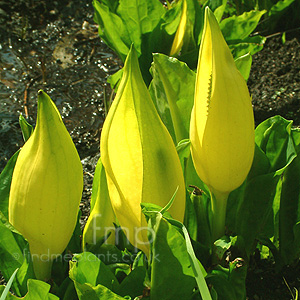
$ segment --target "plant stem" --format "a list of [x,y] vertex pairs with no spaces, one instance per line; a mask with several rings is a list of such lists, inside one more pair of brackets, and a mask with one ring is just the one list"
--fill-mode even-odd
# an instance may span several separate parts
[[52,265],[53,261],[50,258],[46,257],[44,258],[38,255],[32,255],[33,267],[35,275],[38,280],[47,281],[51,278],[51,273]]
[[229,193],[227,192],[222,192],[215,190],[214,189],[210,187],[211,199],[211,228],[212,242],[222,237],[225,233],[225,223],[226,213],[227,201]]

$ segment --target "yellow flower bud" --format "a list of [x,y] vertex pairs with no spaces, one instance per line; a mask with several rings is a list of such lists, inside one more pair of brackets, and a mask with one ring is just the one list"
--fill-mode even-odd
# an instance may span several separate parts
[[207,185],[220,192],[228,193],[240,186],[245,179],[251,167],[254,153],[254,120],[251,100],[245,80],[237,69],[231,53],[223,37],[217,21],[210,9],[206,7],[204,30],[200,48],[196,80],[194,106],[192,111],[190,129],[191,151],[196,170],[199,176]]
[[170,52],[170,56],[174,56],[178,54],[181,49],[183,45],[184,37],[186,32],[187,20],[187,5],[186,0],[182,0],[182,12],[179,24],[176,32],[175,35]]
[[167,204],[178,187],[176,197],[172,206],[169,211],[176,220],[183,221],[185,206],[185,185],[182,171],[177,153],[171,137],[161,120],[157,112],[141,75],[135,50],[131,48],[126,60],[122,79],[117,94],[106,119],[103,127],[100,146],[102,161],[106,171],[109,194],[116,216],[129,241],[147,254],[149,250],[146,229],[147,224],[140,207],[141,203],[152,203],[163,207]]
[[76,224],[83,186],[83,179],[82,166],[77,151],[54,103],[41,89],[38,94],[38,111],[36,128],[21,150],[16,163],[12,179],[9,201],[9,222],[28,240],[36,278],[43,280],[48,280],[51,274],[51,268],[53,259],[62,253],[66,247],[73,233]]
[[224,232],[225,222],[226,204],[229,193],[240,186],[246,178],[253,160],[255,144],[254,139],[254,119],[250,96],[244,79],[236,67],[232,54],[224,39],[216,19],[208,6],[205,11],[205,18],[204,29],[200,49],[197,70],[194,103],[191,118],[190,129],[191,151],[196,171],[203,182],[208,185],[212,194],[212,234],[213,240],[222,236]]
[[[114,223],[116,223],[116,219],[112,208],[108,192],[105,172],[100,158],[97,165],[94,177],[94,180],[98,180],[98,188],[96,191],[97,193],[95,198],[95,202],[83,231],[83,249],[88,251],[88,247],[95,244],[102,238],[110,233],[110,235],[105,243],[114,244],[115,240],[115,236]],[[93,194],[94,192],[95,184],[93,182]]]

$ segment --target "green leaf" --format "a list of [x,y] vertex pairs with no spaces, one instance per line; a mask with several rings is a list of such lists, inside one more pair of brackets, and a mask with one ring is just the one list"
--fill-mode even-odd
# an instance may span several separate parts
[[252,57],[250,53],[248,53],[244,55],[239,57],[235,60],[235,63],[240,72],[246,81],[248,80],[250,73],[252,62]]
[[107,7],[108,5],[109,10],[115,13],[117,8],[119,4],[119,0],[101,0],[101,2],[105,4]]
[[14,229],[8,222],[2,214],[0,214],[1,221],[0,222],[0,269],[2,274],[7,282],[15,270],[15,269],[19,268],[16,278],[12,285],[14,292],[19,296],[25,295],[27,290],[26,283],[28,278],[34,278],[33,270],[28,247],[28,244],[22,236],[14,230]]
[[29,138],[33,132],[33,128],[26,120],[21,114],[19,117],[19,122],[22,132],[24,141],[26,142]]
[[228,279],[228,270],[218,265],[218,266],[213,269],[212,272],[207,275],[207,280],[208,284],[212,285],[212,286],[216,291],[218,295],[217,299],[228,300],[240,300],[236,298],[236,297],[234,288]]
[[167,10],[162,18],[163,20],[163,22],[161,26],[167,34],[171,36],[175,35],[177,29],[180,21],[181,15],[181,1],[177,1],[179,2],[173,2],[170,8]]
[[226,41],[238,40],[242,40],[248,37],[257,26],[258,23],[262,15],[266,13],[266,11],[262,11],[252,10],[253,11],[243,13],[242,15],[236,16],[235,15],[222,20],[220,24],[220,27],[224,36]]
[[190,190],[190,186],[196,186],[205,192],[206,196],[210,194],[209,190],[205,184],[203,183],[199,177],[196,172],[190,152],[190,141],[186,139],[187,140],[184,140],[180,141],[176,148],[181,164],[184,174],[186,186],[186,188]]
[[18,270],[18,268],[17,268],[12,275],[9,280],[0,298],[0,300],[5,300],[7,295],[9,292],[9,290],[12,284],[16,274]]
[[255,135],[255,139],[256,143],[264,152],[268,158],[270,163],[270,172],[276,171],[278,175],[282,173],[284,169],[296,156],[296,149],[295,149],[292,137],[291,132],[292,121],[288,121],[283,118],[279,116],[274,117],[270,118],[263,122],[256,128]]
[[93,254],[89,252],[82,252],[84,253],[74,255],[72,260],[70,263],[70,278],[76,283],[85,284],[89,284],[94,287],[100,284],[112,290],[114,286],[118,284],[117,280],[114,275],[106,265]]
[[196,240],[210,249],[212,241],[211,237],[209,219],[211,210],[210,207],[210,200],[208,196],[202,191],[196,188],[195,188],[191,194],[190,196],[192,204],[193,205],[196,216],[197,222],[197,236]]
[[159,1],[155,0],[122,0],[117,10],[119,15],[122,19],[125,24],[131,41],[134,45],[134,46],[137,51],[139,57],[141,53],[142,35],[153,31],[160,21],[162,15],[164,14],[165,10],[163,6]]
[[[219,265],[215,267],[212,271],[207,277],[207,282],[212,285],[212,287],[216,290],[218,295],[218,299],[227,300],[235,300],[246,299],[246,288],[245,284],[247,272],[247,267],[243,259],[238,257],[229,263],[229,268],[224,268]],[[233,244],[240,239],[237,236],[232,239]]]
[[188,158],[189,160],[190,154],[190,140],[188,139],[183,139],[185,140],[180,141],[176,147],[177,152],[179,157],[182,169],[185,176],[186,170],[186,166]]
[[282,181],[281,194],[279,216],[279,248],[280,254],[283,259],[285,264],[291,264],[294,260],[298,258],[300,254],[300,156],[298,155],[286,169],[283,175]]
[[179,233],[180,232],[158,213],[155,218],[151,219],[151,223],[155,232],[155,238],[153,244],[153,255],[151,277],[151,300],[161,299],[161,295],[164,295],[164,300],[171,299],[191,299],[196,283],[183,236]]
[[[109,76],[107,80],[107,81],[110,85],[112,90],[113,88],[116,92],[118,88],[122,77],[123,75],[123,68],[122,68],[112,75]],[[109,106],[108,109],[106,110],[109,110]]]
[[195,78],[195,73],[189,69],[187,65],[174,58],[172,58],[162,54],[153,54],[153,63],[151,67],[151,70],[153,78],[149,89],[159,114],[170,133],[173,138],[175,145],[180,141],[189,137],[189,127],[191,111],[193,106]]
[[191,238],[195,241],[197,240],[197,233],[198,229],[197,218],[197,213],[192,201],[191,200],[188,191],[187,192],[186,199],[186,203],[184,220],[184,224],[187,228]]
[[268,17],[263,25],[266,29],[267,27],[269,31],[272,32],[276,26],[281,21],[283,16],[291,5],[291,4],[295,2],[295,0],[280,0],[276,2],[275,2],[269,10],[268,13]]
[[[50,285],[42,281],[31,279],[29,279],[27,284],[28,288],[28,292],[25,296],[25,297],[20,298],[14,295],[10,294],[7,295],[6,300],[14,300],[18,299],[31,300],[59,300],[59,298],[53,294],[49,293],[50,289]],[[3,293],[4,287],[5,286],[0,286],[0,294]]]
[[95,287],[90,284],[86,283],[87,284],[82,284],[78,282],[75,282],[75,286],[79,300],[100,300],[98,299],[105,300],[124,300],[126,299],[116,294],[106,287],[101,285],[100,284]]
[[[215,16],[219,23],[221,21],[227,4],[227,1],[225,0],[220,0],[218,1],[209,1],[209,3],[207,3],[214,13]],[[217,6],[218,7],[212,8],[210,4]]]
[[144,287],[144,282],[146,274],[146,269],[143,267],[139,266],[131,271],[128,276],[125,277],[125,278],[121,283],[118,290],[118,294],[122,296],[126,296],[129,295],[133,300],[136,296],[144,294],[143,293]]
[[198,288],[203,299],[207,299],[207,300],[211,299],[211,295],[210,294],[206,283],[204,277],[205,276],[207,275],[204,269],[200,263],[196,258],[190,239],[187,231],[185,227],[183,225],[182,228],[185,237],[187,249],[193,270],[194,275],[197,283]]
[[8,219],[8,205],[10,189],[13,172],[18,155],[20,150],[18,150],[10,159],[3,170],[0,175],[0,211],[2,212],[6,219]]
[[[300,141],[300,137],[296,133],[291,131],[292,122],[285,119],[279,116],[275,116],[263,122],[256,128],[255,135],[256,146],[254,159],[251,170],[245,183],[238,189],[231,193],[228,200],[226,225],[238,234],[243,236],[246,246],[249,255],[257,238],[265,240],[274,236],[275,240],[279,237],[281,231],[290,230],[294,230],[299,217],[292,217],[286,224],[287,228],[283,229],[284,227],[282,217],[286,219],[289,212],[292,208],[298,210],[296,204],[298,200],[298,196],[297,185],[295,185],[295,194],[291,196],[293,200],[281,199],[282,193],[282,175],[283,179],[286,171],[289,177],[289,170],[296,172],[297,166],[297,162],[294,162],[297,153],[294,143],[295,139],[297,148]],[[287,191],[291,185],[286,185],[283,195],[287,195]],[[292,180],[290,176],[288,181]],[[284,215],[281,214],[281,208]]]
[[276,192],[276,186],[280,176],[274,176],[274,172],[269,174],[257,176],[246,183],[242,203],[239,204],[236,216],[236,233],[244,238],[248,255],[250,254],[253,248],[256,237],[257,237],[269,228],[266,228],[268,218],[272,211],[273,200]]
[[104,4],[96,0],[94,0],[93,3],[95,11],[94,18],[95,22],[99,24],[99,34],[101,38],[105,41],[105,43],[117,53],[124,62],[129,50],[131,43],[128,32],[126,26],[121,18],[116,14],[110,11],[109,7]]
[[291,5],[295,0],[281,0],[277,2],[270,8],[268,14],[270,17],[277,16],[279,17],[283,13],[285,9]]
[[266,40],[266,38],[259,35],[254,35],[256,36],[250,36],[242,40],[236,40],[228,41],[228,44],[234,58],[237,58],[249,53],[253,55],[258,52],[262,49]]

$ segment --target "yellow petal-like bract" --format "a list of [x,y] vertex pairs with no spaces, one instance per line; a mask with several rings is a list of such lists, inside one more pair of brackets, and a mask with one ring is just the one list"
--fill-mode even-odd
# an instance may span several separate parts
[[9,222],[28,240],[33,262],[35,274],[38,279],[45,280],[49,279],[51,272],[52,260],[64,251],[72,235],[76,224],[83,186],[83,175],[81,162],[78,153],[54,103],[42,90],[38,92],[38,111],[36,128],[21,150],[14,169],[9,200]]
[[114,223],[116,223],[116,219],[111,204],[107,187],[107,182],[105,172],[100,158],[97,164],[95,173],[94,178],[99,182],[93,183],[93,189],[92,193],[95,193],[94,189],[96,184],[98,184],[98,188],[96,192],[95,203],[91,211],[90,215],[84,228],[82,241],[83,249],[88,251],[88,247],[96,244],[102,238],[106,236],[111,233],[105,243],[111,244],[115,244],[115,236]]
[[182,0],[182,12],[180,20],[179,25],[175,34],[174,40],[170,51],[170,56],[174,56],[178,54],[181,49],[183,45],[184,37],[186,32],[187,20],[188,22],[187,15],[187,5],[186,0]]
[[171,137],[158,115],[149,93],[143,81],[139,67],[136,53],[132,47],[127,57],[124,68],[123,76],[115,99],[111,107],[103,127],[100,146],[102,162],[105,168],[111,202],[117,218],[129,241],[134,245],[147,253],[148,247],[146,221],[141,211],[141,202],[156,204],[163,207],[167,204],[178,187],[176,197],[172,206],[169,211],[176,220],[183,221],[185,206],[185,185],[179,159]]
[[191,152],[196,170],[200,178],[213,190],[226,194],[240,186],[245,179],[251,167],[254,153],[254,119],[250,96],[244,79],[236,67],[232,54],[224,39],[214,14],[206,7],[204,30],[201,43],[197,70],[194,105],[192,112],[190,128]]

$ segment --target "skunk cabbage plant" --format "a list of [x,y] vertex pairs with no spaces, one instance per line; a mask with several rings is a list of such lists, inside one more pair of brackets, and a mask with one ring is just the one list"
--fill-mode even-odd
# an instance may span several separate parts
[[142,250],[147,254],[149,250],[147,235],[147,224],[141,209],[140,203],[152,203],[163,207],[169,202],[178,187],[175,200],[169,211],[176,220],[183,221],[185,206],[185,187],[183,175],[176,149],[169,133],[159,117],[143,79],[140,71],[136,51],[131,47],[124,66],[123,76],[114,101],[103,126],[100,145],[101,157],[106,173],[109,193],[112,205],[117,219],[131,243]]
[[47,94],[40,90],[38,94],[38,111],[36,128],[21,150],[17,160],[13,174],[9,199],[9,222],[28,240],[36,278],[42,280],[49,280],[51,273],[52,261],[64,251],[70,240],[76,224],[83,186],[83,175],[81,162],[78,153],[55,105]]
[[205,24],[200,49],[197,70],[194,103],[191,117],[190,130],[191,150],[192,156],[197,173],[204,183],[208,185],[212,194],[212,232],[213,238],[218,238],[223,235],[224,231],[226,204],[229,193],[240,186],[246,178],[251,166],[254,154],[254,118],[251,100],[245,80],[237,69],[231,53],[224,39],[216,19],[211,10],[207,7],[205,11]]

